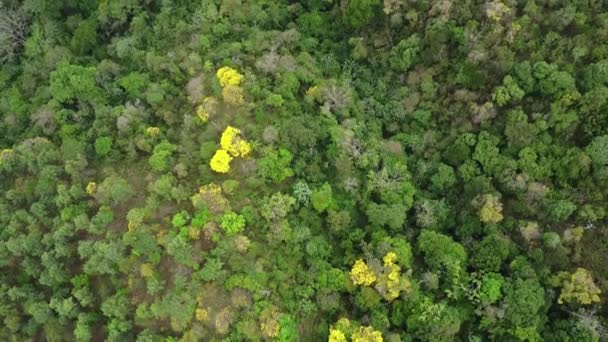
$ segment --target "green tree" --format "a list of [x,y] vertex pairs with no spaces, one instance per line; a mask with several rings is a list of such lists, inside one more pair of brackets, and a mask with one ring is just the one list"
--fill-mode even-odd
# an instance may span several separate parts
[[391,65],[395,70],[403,72],[408,71],[417,61],[421,43],[419,36],[417,34],[413,34],[413,35],[406,39],[402,40],[392,49],[390,57],[390,61]]
[[103,182],[99,184],[96,196],[100,201],[102,203],[106,204],[110,203],[116,205],[122,203],[126,201],[132,196],[133,192],[132,188],[126,180],[118,176],[111,176],[106,178],[105,178]]
[[311,198],[312,205],[315,210],[319,212],[323,212],[332,206],[333,202],[332,189],[329,183],[325,183],[318,189],[313,191]]
[[102,157],[106,156],[110,153],[112,149],[112,145],[113,141],[111,137],[100,137],[95,140],[95,150],[98,156]]
[[478,269],[490,272],[499,272],[502,264],[506,260],[510,253],[510,245],[508,240],[495,234],[485,237],[476,247],[470,261],[471,265]]
[[177,147],[166,140],[164,140],[154,147],[153,153],[149,160],[149,164],[153,170],[159,172],[163,172],[167,170],[170,165],[170,159],[172,155],[177,149]]
[[293,170],[289,167],[292,159],[292,154],[288,150],[281,148],[277,150],[271,150],[266,153],[264,157],[258,160],[258,164],[261,176],[262,176],[275,182],[280,182],[294,175]]
[[532,335],[538,338],[539,334],[537,328],[541,321],[541,316],[538,312],[544,307],[545,299],[544,289],[535,278],[527,279],[517,278],[505,284],[505,293],[504,302],[507,306],[505,317],[509,330],[515,332],[521,330],[530,329]]
[[243,215],[237,214],[233,212],[226,212],[221,218],[220,222],[220,226],[225,233],[229,236],[237,234],[243,230],[245,226],[245,219]]
[[601,167],[608,165],[608,135],[599,136],[594,138],[591,143],[587,146],[585,150],[592,160],[595,166]]
[[50,73],[50,90],[53,97],[60,102],[65,103],[75,99],[87,101],[93,101],[101,99],[101,90],[97,87],[95,77],[96,71],[96,67],[86,67],[78,65],[60,64],[55,71]]
[[347,3],[346,7],[345,16],[346,21],[355,28],[359,28],[369,23],[375,16],[376,12],[379,8],[379,0],[352,0]]

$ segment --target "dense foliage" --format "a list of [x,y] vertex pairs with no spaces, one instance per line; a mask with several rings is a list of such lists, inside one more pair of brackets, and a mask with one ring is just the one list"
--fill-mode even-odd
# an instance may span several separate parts
[[242,0],[3,0],[0,8],[0,341],[361,341],[598,341],[607,339],[608,245],[608,6],[603,1],[553,0],[308,0],[302,1]]

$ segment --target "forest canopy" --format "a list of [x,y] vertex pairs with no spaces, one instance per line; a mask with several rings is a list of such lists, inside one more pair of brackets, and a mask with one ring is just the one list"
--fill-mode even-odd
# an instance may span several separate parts
[[608,4],[602,1],[552,0],[313,0],[295,1],[273,0],[0,0],[0,307],[0,341],[132,341],[145,342],[208,341],[356,342],[407,341],[608,341]]

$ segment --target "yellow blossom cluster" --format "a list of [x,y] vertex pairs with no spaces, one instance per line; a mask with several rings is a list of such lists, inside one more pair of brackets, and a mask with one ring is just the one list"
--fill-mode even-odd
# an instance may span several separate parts
[[341,318],[338,322],[330,327],[329,333],[328,342],[345,342],[349,340],[355,342],[383,342],[382,332],[374,330],[371,326],[360,326],[357,324],[352,324],[347,318]]
[[160,128],[158,127],[149,127],[147,128],[146,129],[146,135],[151,136],[151,137],[158,136],[160,133]]
[[350,320],[346,318],[340,318],[330,329],[328,340],[330,342],[345,342],[349,339],[346,337],[351,335],[354,328],[351,324]]
[[238,129],[231,126],[227,126],[222,135],[220,141],[221,148],[225,150],[230,153],[234,157],[244,157],[250,153],[251,149],[251,145],[245,140],[241,136],[241,131]]
[[361,327],[352,335],[351,340],[353,342],[383,342],[383,338],[381,332],[375,330],[369,326]]
[[217,111],[217,107],[218,105],[217,100],[213,97],[206,97],[201,104],[197,107],[196,111],[196,115],[200,120],[203,124],[208,122],[210,116]]
[[200,187],[198,193],[194,194],[191,198],[192,204],[196,209],[207,208],[214,214],[218,214],[223,212],[229,208],[229,203],[227,199],[222,195],[222,189],[220,185],[214,183],[210,183]]
[[397,298],[402,291],[410,292],[411,288],[411,284],[406,277],[402,277],[401,268],[397,263],[398,255],[394,252],[388,252],[383,258],[383,268],[379,265],[370,267],[361,259],[356,261],[350,273],[352,281],[357,285],[368,286],[374,285],[374,287],[387,301],[391,301]]
[[241,131],[238,129],[231,126],[228,126],[222,134],[220,141],[221,148],[216,151],[210,162],[211,169],[216,172],[221,173],[227,173],[230,169],[230,163],[234,157],[246,157],[251,151],[251,144],[241,137]]
[[305,95],[307,100],[311,102],[315,101],[317,102],[321,102],[321,88],[320,90],[319,86],[313,86],[309,88],[308,88]]
[[222,149],[218,149],[215,153],[210,162],[210,166],[213,171],[220,173],[228,173],[230,169],[230,163],[233,158],[226,151]]
[[209,313],[208,315],[208,310],[200,308],[197,308],[195,311],[195,319],[200,322],[205,321],[208,319]]
[[350,274],[353,282],[357,285],[369,286],[373,284],[376,280],[376,276],[368,266],[362,259],[358,259],[354,264]]
[[203,122],[201,123],[205,123],[207,122],[209,118],[209,114],[205,109],[203,105],[199,105],[197,108],[196,113],[197,117]]
[[199,187],[199,193],[202,194],[208,194],[217,195],[221,194],[222,191],[221,186],[215,183],[210,183]]
[[243,79],[243,75],[239,73],[234,69],[228,66],[224,66],[217,71],[216,76],[218,77],[221,87],[225,87],[229,85],[236,86],[240,85]]
[[97,184],[94,182],[89,182],[86,187],[86,189],[85,189],[87,194],[92,196],[96,191],[97,187]]
[[339,330],[335,329],[330,329],[329,338],[328,337],[328,342],[347,342],[346,338],[343,332]]
[[385,293],[382,293],[387,300],[391,301],[398,297],[400,292],[402,288],[401,275],[401,268],[395,263],[397,260],[397,255],[393,252],[389,252],[384,256],[383,260],[385,269],[386,279],[383,279],[382,283],[384,283]]
[[222,88],[222,96],[227,104],[238,105],[244,103],[243,91],[240,85],[243,79],[243,75],[239,73],[234,69],[226,66],[221,68],[217,71],[216,75]]

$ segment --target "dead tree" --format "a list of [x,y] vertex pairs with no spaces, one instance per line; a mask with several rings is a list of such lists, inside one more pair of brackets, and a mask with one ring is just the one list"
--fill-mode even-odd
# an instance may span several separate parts
[[24,45],[26,41],[29,28],[29,22],[27,14],[23,10],[22,8],[10,8],[0,0],[0,63],[12,62],[16,57]]

